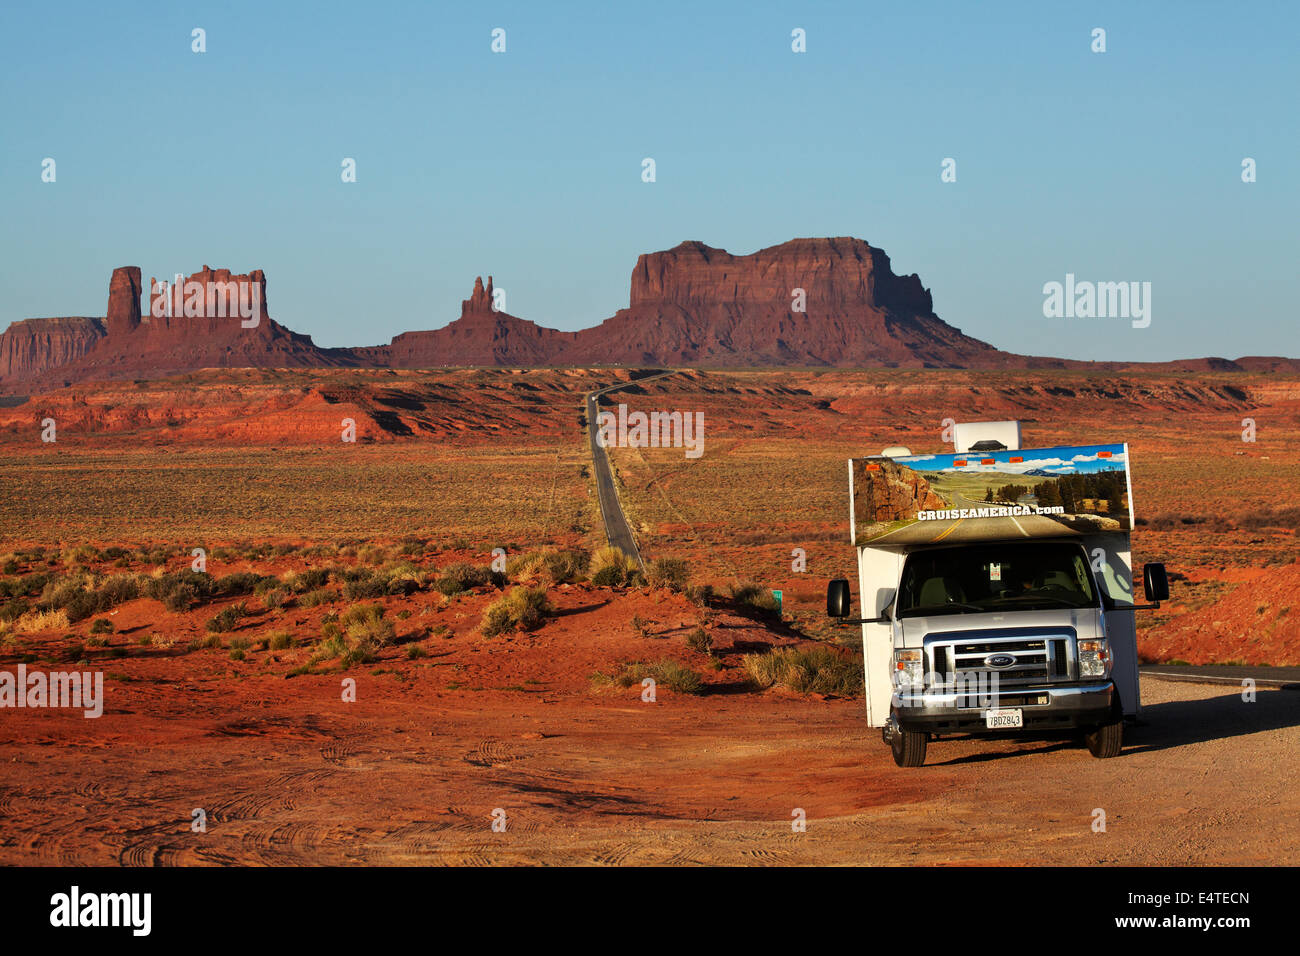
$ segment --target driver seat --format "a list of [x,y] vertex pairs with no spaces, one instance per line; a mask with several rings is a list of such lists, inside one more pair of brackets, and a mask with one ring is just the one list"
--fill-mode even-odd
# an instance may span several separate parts
[[925,580],[919,591],[919,603],[923,606],[937,606],[949,603],[965,603],[965,594],[961,587],[955,582],[936,575]]

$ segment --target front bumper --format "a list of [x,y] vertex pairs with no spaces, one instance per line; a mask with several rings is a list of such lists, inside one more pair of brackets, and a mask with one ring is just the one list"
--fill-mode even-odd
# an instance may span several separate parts
[[963,706],[972,702],[966,694],[951,692],[907,692],[895,695],[892,715],[900,727],[912,731],[996,733],[986,729],[984,712],[991,709],[1018,709],[1022,711],[1024,727],[1015,732],[1037,729],[1073,729],[1094,727],[1106,722],[1112,713],[1116,694],[1113,682],[1108,680],[1066,685],[1040,685],[1008,689],[992,695],[986,706]]

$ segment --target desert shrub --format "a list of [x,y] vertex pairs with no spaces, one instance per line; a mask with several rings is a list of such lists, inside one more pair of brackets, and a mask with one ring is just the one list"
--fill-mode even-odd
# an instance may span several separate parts
[[347,610],[340,622],[326,621],[322,627],[322,640],[317,645],[309,661],[313,665],[327,660],[338,659],[344,668],[373,661],[381,642],[388,643],[392,638],[392,625],[382,618],[383,610],[376,606],[357,605]]
[[571,583],[582,579],[586,574],[591,558],[587,552],[575,549],[532,551],[511,559],[506,564],[506,576],[509,580],[521,583],[534,583],[544,579],[553,584]]
[[636,583],[641,575],[636,560],[615,547],[607,546],[599,549],[592,555],[590,567],[590,580],[594,585],[606,587],[629,586]]
[[19,633],[31,633],[46,630],[66,630],[70,623],[65,609],[30,612],[14,621],[14,630]]
[[705,607],[709,605],[714,598],[714,587],[710,584],[703,584],[701,585],[689,585],[685,588],[684,593],[687,599],[698,606]]
[[582,579],[587,572],[591,559],[590,555],[585,551],[570,549],[546,552],[543,557],[543,562],[546,572],[552,583],[557,584],[571,583]]
[[775,597],[771,592],[752,582],[738,582],[731,584],[729,589],[732,600],[742,608],[746,608],[763,615],[774,615],[778,613],[780,607]]
[[242,571],[229,574],[216,579],[214,583],[214,594],[229,596],[247,595],[253,593],[258,584],[262,580],[262,576],[250,571]]
[[340,659],[341,664],[345,668],[369,663],[375,660],[377,656],[373,646],[367,642],[358,642],[344,651]]
[[92,622],[89,631],[92,635],[111,634],[115,632],[115,626],[112,621],[106,618],[98,618]]
[[290,598],[291,594],[286,588],[273,588],[265,592],[262,596],[264,606],[268,609],[275,609],[284,606]]
[[686,587],[690,574],[689,564],[683,559],[665,557],[651,560],[646,567],[645,577],[647,584],[653,587],[664,587],[677,592],[683,591]]
[[0,609],[0,622],[13,622],[29,611],[29,606],[27,602],[18,597],[14,597],[5,603]]
[[339,593],[327,588],[319,588],[301,595],[298,599],[298,605],[303,608],[309,608],[332,602],[339,599]]
[[353,601],[365,599],[373,599],[385,596],[387,583],[386,578],[372,569],[352,569],[361,572],[360,574],[353,573],[350,580],[345,580],[343,594],[346,599]]
[[268,575],[259,575],[253,587],[253,595],[262,596],[280,587],[280,580],[274,576]]
[[506,576],[511,580],[526,581],[535,579],[541,571],[543,563],[543,551],[530,551],[525,553],[508,558],[505,569]]
[[101,609],[106,609],[135,599],[140,596],[140,583],[138,578],[131,574],[116,574],[108,577],[98,586],[99,601]]
[[70,622],[74,623],[91,616],[102,609],[96,592],[92,590],[85,590],[75,596],[65,605],[64,609]]
[[242,617],[246,616],[246,607],[242,603],[228,606],[207,622],[206,627],[209,632],[216,633],[225,633],[234,629]]
[[363,605],[359,604],[348,608],[341,617],[340,623],[348,637],[354,642],[368,642],[375,647],[381,647],[391,643],[395,636],[394,624],[384,618],[384,609],[377,605]]
[[414,571],[398,571],[388,578],[383,592],[389,596],[404,596],[412,594],[420,588],[419,573]]
[[292,640],[291,636],[287,631],[281,630],[276,630],[268,633],[265,638],[268,649],[273,650],[281,650],[289,648],[292,644]]
[[68,565],[77,564],[85,565],[96,561],[99,557],[97,549],[89,545],[81,545],[65,551],[62,556],[63,563]]
[[652,663],[638,662],[623,663],[613,674],[597,673],[590,678],[593,689],[604,690],[629,687],[640,684],[647,677],[652,678],[656,683],[679,693],[694,695],[701,694],[704,680],[700,674],[674,661],[665,658]]
[[686,643],[689,648],[703,654],[711,654],[713,647],[713,641],[711,635],[702,627],[697,627],[691,633],[687,635]]
[[761,687],[781,686],[798,693],[816,693],[854,696],[863,692],[863,667],[861,661],[852,656],[839,653],[827,647],[801,648],[780,648],[769,653],[744,655],[742,665],[753,682]]
[[53,579],[53,575],[46,572],[34,572],[21,578],[22,584],[22,588],[18,593],[28,595],[39,595],[47,584]]
[[291,572],[283,576],[282,580],[285,587],[297,594],[304,594],[322,587],[329,581],[329,568],[313,568],[298,572]]
[[139,581],[134,575],[115,575],[105,579],[97,588],[86,575],[75,575],[47,582],[42,591],[39,607],[44,610],[64,610],[70,623],[74,623],[139,595]]
[[175,612],[182,612],[188,609],[193,603],[208,599],[214,592],[214,581],[209,575],[187,569],[183,571],[156,575],[141,580],[141,592],[144,596],[160,601],[167,610]]
[[86,575],[78,573],[48,581],[42,590],[38,603],[41,608],[51,610],[63,609],[90,586],[90,580]]
[[453,596],[476,587],[488,584],[492,578],[489,566],[471,564],[463,562],[455,562],[443,568],[433,585],[434,589],[447,596]]
[[516,586],[486,607],[479,630],[481,634],[489,637],[515,630],[530,630],[540,625],[550,608],[545,588],[530,588],[523,586]]

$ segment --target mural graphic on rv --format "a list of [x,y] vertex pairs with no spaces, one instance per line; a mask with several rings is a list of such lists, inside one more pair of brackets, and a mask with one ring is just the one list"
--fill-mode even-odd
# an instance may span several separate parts
[[1127,443],[884,458],[850,459],[854,544],[880,546],[1042,537],[1103,532],[1130,532],[1132,520]]

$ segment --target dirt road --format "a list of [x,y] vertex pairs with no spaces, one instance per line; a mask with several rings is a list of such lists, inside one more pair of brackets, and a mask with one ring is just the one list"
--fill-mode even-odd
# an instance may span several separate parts
[[[641,703],[638,688],[607,697],[576,689],[452,694],[413,682],[377,694],[377,684],[393,676],[360,674],[357,703],[340,702],[338,676],[253,677],[233,696],[218,682],[137,679],[114,688],[111,707],[96,721],[65,711],[0,711],[0,862],[61,864],[582,863],[606,864],[897,863],[1124,864],[1300,863],[1300,792],[1293,786],[1300,743],[1300,693],[1262,690],[1253,704],[1222,688],[1144,678],[1145,719],[1120,758],[1103,761],[1060,741],[939,740],[923,769],[899,770],[855,702],[741,692],[682,698],[662,690],[657,703]],[[192,832],[195,808],[205,811],[207,832]],[[494,810],[504,812],[505,832],[492,831]],[[1097,809],[1105,812],[1105,832],[1093,832]],[[806,831],[792,830],[802,810]]]

